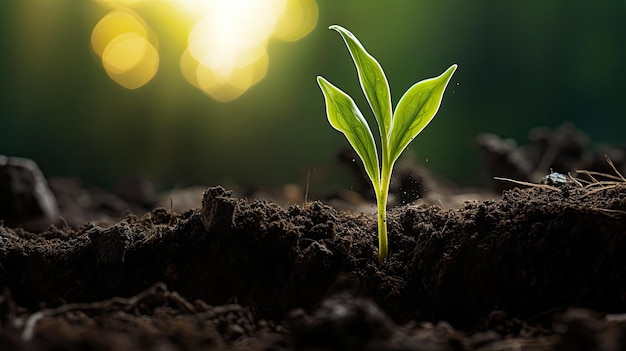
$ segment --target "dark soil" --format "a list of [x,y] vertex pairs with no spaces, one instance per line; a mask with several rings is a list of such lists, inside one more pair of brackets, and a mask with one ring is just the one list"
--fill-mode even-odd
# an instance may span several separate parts
[[[43,195],[12,197],[20,206],[6,206],[14,211],[0,231],[0,350],[517,350],[626,350],[626,182],[618,176],[623,164],[618,149],[611,149],[614,169],[605,160],[601,167],[616,178],[585,174],[527,187],[508,182],[495,183],[512,187],[493,199],[468,201],[445,209],[435,203],[451,204],[451,194],[423,190],[441,188],[422,173],[409,175],[421,181],[419,186],[410,185],[422,198],[406,205],[406,189],[395,189],[398,205],[389,210],[390,257],[378,265],[375,215],[354,210],[341,210],[317,201],[285,206],[264,199],[246,200],[219,186],[206,189],[200,207],[178,214],[167,208],[156,208],[141,216],[130,214],[118,221],[111,206],[97,220],[79,221],[90,216],[84,211],[73,217],[64,212],[73,199],[63,195],[63,189],[80,189],[62,182],[49,182],[59,206],[42,210],[36,205]],[[516,180],[537,183],[537,165],[570,167],[583,168],[601,159],[571,127],[564,127],[521,149],[492,135],[480,137],[488,164],[499,166],[503,176],[518,172]],[[98,204],[130,204],[110,194],[106,202],[100,193],[81,208],[97,213]],[[135,196],[134,214],[157,203],[148,196]],[[46,223],[46,211],[69,218],[40,230],[31,229]],[[29,207],[36,216],[32,222],[24,219]],[[567,159],[573,149],[583,153]]]

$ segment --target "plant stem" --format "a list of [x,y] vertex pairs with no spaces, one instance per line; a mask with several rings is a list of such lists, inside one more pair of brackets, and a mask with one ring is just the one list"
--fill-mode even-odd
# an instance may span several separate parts
[[381,178],[379,184],[374,186],[376,191],[377,203],[378,234],[379,248],[378,259],[381,264],[388,254],[387,216],[386,211],[391,175],[393,164],[390,164],[389,159],[388,142],[388,138],[383,137],[381,150],[382,156]]
[[388,179],[385,183],[385,178],[381,179],[381,188],[377,195],[377,208],[378,230],[379,251],[378,254],[379,264],[388,256],[388,246],[387,223],[386,208],[388,195],[389,181]]

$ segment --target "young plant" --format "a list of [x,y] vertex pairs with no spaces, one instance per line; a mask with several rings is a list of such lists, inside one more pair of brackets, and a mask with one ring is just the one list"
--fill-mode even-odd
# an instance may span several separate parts
[[438,110],[445,90],[458,65],[454,64],[438,77],[420,81],[408,89],[400,100],[394,112],[392,109],[389,85],[381,66],[366,50],[353,34],[341,26],[333,25],[328,29],[336,30],[342,37],[351,55],[357,70],[360,84],[375,117],[381,137],[380,160],[372,132],[367,122],[351,97],[319,75],[317,80],[325,99],[327,116],[331,126],[344,134],[361,159],[375,191],[377,207],[379,250],[378,255],[380,263],[388,256],[386,208],[392,170],[395,162],[408,145],[426,126],[433,118]]

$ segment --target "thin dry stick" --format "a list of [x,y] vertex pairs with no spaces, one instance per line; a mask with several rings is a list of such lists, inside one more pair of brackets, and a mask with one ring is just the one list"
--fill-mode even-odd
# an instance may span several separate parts
[[605,184],[614,185],[616,182],[604,181],[600,181],[593,176],[598,176],[620,182],[626,182],[626,178],[622,175],[609,157],[605,154],[605,159],[616,175],[613,175],[605,173],[593,171],[583,170],[575,170],[579,173],[585,174],[590,177],[592,181],[590,185],[600,185]]
[[511,182],[517,184],[547,189],[560,192],[562,191],[558,188],[545,184],[539,184],[528,182],[523,181],[515,180],[508,178],[499,177],[495,177],[492,179],[498,180]]
[[607,209],[595,207],[591,207],[590,210],[593,210],[601,212],[606,212],[605,214],[607,215],[611,213],[624,214],[626,214],[626,211],[622,210]]
[[[576,170],[578,172],[586,175],[593,180],[587,184],[584,188],[598,187],[585,193],[582,197],[588,196],[604,190],[616,188],[620,184],[626,183],[626,178],[622,175],[609,157],[605,154],[605,159],[617,176],[609,174],[599,172],[583,170]],[[593,176],[597,176],[609,179],[612,179],[608,181],[606,180],[601,181]],[[620,212],[618,209],[614,211]]]
[[308,203],[308,196],[310,184],[310,177],[311,173],[313,170],[313,168],[312,168],[308,170],[307,176],[306,189],[305,187],[304,202],[305,204]]
[[608,174],[594,171],[582,170],[576,170],[576,172],[584,174],[588,176],[593,180],[591,184],[601,183],[603,181],[600,181],[596,178],[592,176],[599,176],[617,181],[623,181],[622,178]]
[[626,178],[621,174],[615,166],[611,159],[607,156],[609,155],[605,155],[605,159],[607,162],[611,167],[616,174],[620,177],[623,182],[626,182]]
[[[619,183],[612,183],[612,184],[601,186],[592,190],[590,190],[581,196],[581,198],[584,198],[585,197],[596,193],[602,191],[609,189],[615,188]],[[590,188],[592,186],[597,184],[593,184],[586,187],[586,188]]]
[[583,186],[583,184],[579,181],[580,180],[574,177],[568,172],[568,176],[572,182],[573,182],[578,185],[578,186],[582,188]]

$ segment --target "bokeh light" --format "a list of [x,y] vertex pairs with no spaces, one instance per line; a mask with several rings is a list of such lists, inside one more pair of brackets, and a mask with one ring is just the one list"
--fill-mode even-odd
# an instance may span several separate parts
[[99,21],[92,32],[91,40],[92,48],[97,55],[101,57],[103,67],[110,78],[120,85],[128,89],[136,89],[148,83],[157,73],[159,62],[159,54],[153,42],[156,42],[156,37],[140,16],[129,10],[125,9],[111,11]]
[[159,59],[159,55],[156,49],[145,38],[134,33],[127,33],[119,36],[112,40],[109,46],[106,48],[102,57],[103,64],[108,74],[115,82],[128,89],[135,89],[144,85],[148,82],[155,76],[158,69]]
[[[315,28],[318,18],[318,8],[315,0],[169,0],[181,12],[176,14],[192,24],[187,37],[187,49],[181,54],[180,65],[183,76],[188,82],[216,100],[223,102],[234,100],[265,77],[269,64],[267,46],[270,39],[294,41],[304,37]],[[115,9],[104,17],[95,27],[92,34],[92,47],[95,53],[101,57],[103,66],[109,77],[125,88],[136,89],[150,81],[157,73],[159,62],[157,38],[141,16],[128,8],[144,1],[150,7],[150,2],[146,0],[99,0],[101,4]]]

